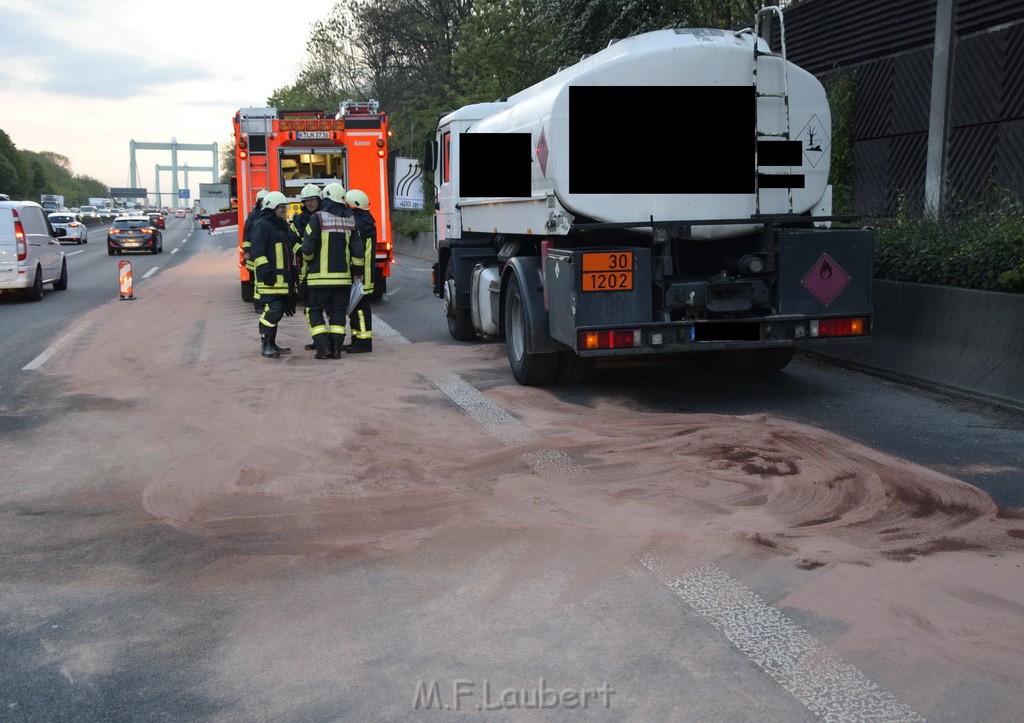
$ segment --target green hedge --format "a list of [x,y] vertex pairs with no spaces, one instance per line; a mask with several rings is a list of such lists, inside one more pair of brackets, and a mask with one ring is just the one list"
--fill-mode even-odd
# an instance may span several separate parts
[[892,225],[878,226],[877,231],[875,278],[1007,292],[1024,292],[1024,204],[1018,202],[1007,203],[1004,210],[939,221],[899,218]]

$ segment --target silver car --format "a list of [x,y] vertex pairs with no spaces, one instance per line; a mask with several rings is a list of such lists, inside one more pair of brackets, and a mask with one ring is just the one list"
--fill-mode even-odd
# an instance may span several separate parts
[[51,282],[55,291],[68,289],[68,278],[66,260],[58,238],[64,235],[63,229],[52,229],[40,205],[30,201],[8,201],[0,201],[0,292],[17,291],[36,301],[43,299],[43,285]]
[[87,227],[72,213],[66,213],[59,212],[49,214],[48,218],[54,229],[63,228],[66,232],[62,240],[73,241],[78,244],[84,244],[88,242],[87,231]]

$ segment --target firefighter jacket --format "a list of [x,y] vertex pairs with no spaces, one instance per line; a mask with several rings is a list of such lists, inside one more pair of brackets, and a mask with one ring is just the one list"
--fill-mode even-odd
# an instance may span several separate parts
[[375,263],[376,239],[377,232],[374,218],[368,210],[353,207],[352,212],[355,218],[356,226],[363,243],[363,251],[358,262],[353,257],[353,265],[355,269],[362,267],[362,271],[354,270],[355,275],[363,274],[363,290],[366,295],[374,292],[373,274]]
[[[253,258],[256,280],[256,292],[261,296],[289,296],[294,294],[292,236],[289,226],[286,222],[277,218],[273,208],[262,209],[251,227],[251,254]],[[277,275],[271,284],[268,277]]]
[[245,266],[252,274],[254,267],[251,255],[251,229],[253,223],[259,215],[260,211],[260,205],[258,201],[247,216],[243,227],[242,242],[242,252],[250,254],[250,258],[245,259]]
[[362,271],[356,270],[355,261],[358,253],[361,268],[363,246],[351,209],[330,199],[325,199],[321,205],[321,210],[311,215],[302,241],[302,257],[306,265],[305,281],[308,287],[322,287],[351,286],[354,272],[358,276]]

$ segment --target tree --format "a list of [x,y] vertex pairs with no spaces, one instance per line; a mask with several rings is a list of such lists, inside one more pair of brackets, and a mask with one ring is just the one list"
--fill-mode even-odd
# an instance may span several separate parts
[[453,63],[456,85],[463,104],[506,97],[539,81],[556,69],[544,54],[536,52],[538,48],[553,45],[556,41],[548,24],[537,20],[537,2],[533,0],[482,0],[476,4],[461,29],[461,40],[454,54]]
[[350,6],[344,3],[337,3],[328,17],[315,22],[306,46],[306,57],[296,82],[289,86],[277,89],[268,99],[268,104],[274,107],[290,109],[318,109],[329,111],[338,108],[343,100],[350,98],[379,97],[373,94],[369,83],[364,80],[367,75],[367,68],[363,60],[362,52],[351,39],[355,33]]
[[583,55],[594,53],[608,46],[611,41],[654,30],[670,27],[736,28],[741,25],[750,25],[761,3],[753,0],[644,0],[536,0],[539,19],[554,31],[555,42],[543,49],[550,60],[558,59],[562,65],[578,62]]
[[0,191],[9,195],[13,198],[26,196],[28,188],[27,182],[27,168],[22,155],[5,131],[0,130]]

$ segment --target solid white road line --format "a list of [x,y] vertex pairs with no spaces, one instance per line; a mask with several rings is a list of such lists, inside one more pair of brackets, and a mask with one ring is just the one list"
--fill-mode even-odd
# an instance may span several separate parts
[[80,324],[52,344],[43,352],[21,369],[24,370],[34,370],[40,367],[58,351],[82,333],[87,328],[90,326],[91,322],[87,321]]
[[84,252],[84,249],[80,249],[69,253],[66,253],[65,256],[69,256],[78,254]]

